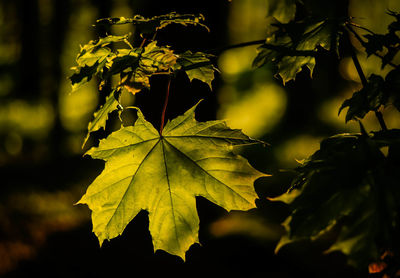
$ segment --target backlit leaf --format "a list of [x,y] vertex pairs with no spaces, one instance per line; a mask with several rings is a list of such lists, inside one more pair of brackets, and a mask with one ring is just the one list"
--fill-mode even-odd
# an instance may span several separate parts
[[197,79],[205,83],[212,89],[211,83],[214,78],[214,72],[216,69],[212,64],[207,54],[199,52],[193,53],[191,51],[187,51],[182,54],[178,55],[177,63],[175,67],[176,70],[184,70],[191,81],[194,79]]
[[111,72],[114,65],[118,60],[116,58],[123,59],[127,57],[129,58],[133,56],[132,62],[126,62],[119,66],[122,69],[121,74],[121,80],[119,86],[123,86],[129,91],[134,94],[145,88],[150,89],[150,77],[157,73],[168,73],[168,71],[172,70],[176,62],[177,58],[173,51],[166,47],[161,47],[157,46],[157,42],[153,41],[145,47],[143,52],[140,52],[139,56],[137,56],[137,52],[131,52],[125,55],[117,56],[110,64]]
[[201,196],[228,210],[247,210],[255,207],[256,194],[253,185],[254,180],[265,175],[252,168],[246,160],[232,152],[232,146],[258,143],[238,130],[232,130],[222,121],[196,122],[194,115],[195,106],[182,115],[167,123],[161,135],[150,123],[145,120],[143,114],[138,110],[138,118],[134,126],[123,127],[100,142],[99,147],[93,148],[86,153],[94,158],[106,160],[104,170],[89,187],[79,203],[87,204],[92,211],[93,230],[101,245],[104,240],[113,238],[121,234],[129,222],[143,209],[149,212],[149,227],[155,250],[161,249],[184,258],[186,250],[193,244],[198,242],[199,219],[196,211],[195,196]]

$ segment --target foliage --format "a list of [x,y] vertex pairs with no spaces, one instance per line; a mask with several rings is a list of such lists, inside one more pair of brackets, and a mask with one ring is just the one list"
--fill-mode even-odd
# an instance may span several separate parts
[[[340,134],[321,141],[321,148],[297,169],[299,174],[293,181],[290,194],[293,198],[279,197],[274,200],[281,200],[289,204],[294,209],[286,224],[288,232],[287,236],[282,238],[277,247],[277,251],[285,244],[303,239],[317,240],[333,230],[339,230],[334,244],[326,252],[340,251],[347,255],[351,264],[356,265],[365,265],[371,262],[371,258],[378,258],[382,247],[391,248],[393,241],[393,237],[399,228],[393,224],[397,222],[399,208],[396,200],[400,197],[400,193],[396,181],[399,177],[397,169],[399,165],[397,161],[393,161],[394,151],[400,140],[399,129],[377,133],[372,136],[356,134]],[[381,147],[389,147],[388,157],[384,155],[381,151]]]
[[275,73],[281,77],[284,84],[289,81],[295,79],[297,73],[301,71],[303,66],[306,66],[312,75],[315,65],[315,59],[318,50],[324,49],[330,51],[338,51],[339,36],[342,35],[345,19],[339,18],[331,19],[328,14],[311,14],[300,18],[296,18],[293,12],[293,1],[288,2],[286,8],[286,13],[283,12],[285,9],[282,2],[278,4],[272,1],[279,9],[275,8],[271,16],[277,15],[284,14],[283,20],[288,22],[280,22],[277,18],[273,17],[268,31],[268,35],[264,43],[258,49],[258,54],[253,63],[256,68],[271,63],[276,68]]
[[[353,60],[363,86],[341,105],[339,113],[347,107],[346,122],[350,120],[361,121],[368,112],[373,111],[377,117],[382,130],[368,133],[360,122],[360,134],[339,134],[323,140],[319,150],[295,169],[297,173],[289,192],[271,200],[288,203],[291,213],[283,224],[287,232],[281,239],[277,246],[276,251],[296,241],[307,240],[315,242],[329,235],[334,237],[334,241],[326,252],[340,251],[347,255],[349,263],[358,268],[365,268],[371,263],[378,260],[386,252],[399,252],[396,235],[399,231],[399,206],[398,171],[400,158],[399,147],[400,134],[399,130],[387,128],[380,110],[391,104],[399,110],[399,67],[392,62],[399,49],[399,40],[398,35],[400,15],[395,12],[388,12],[396,20],[388,26],[388,33],[384,35],[376,34],[369,30],[352,22],[350,18],[345,19],[338,17],[324,17],[320,9],[316,9],[322,21],[310,24],[315,6],[304,2],[310,13],[300,20],[293,20],[285,24],[278,22],[269,26],[273,31],[261,47],[254,63],[256,67],[271,62],[276,66],[276,73],[280,75],[284,83],[295,78],[296,74],[305,66],[312,72],[315,65],[315,57],[319,51],[324,49],[333,53],[343,53],[341,42],[348,40],[348,35],[353,35],[363,45],[368,56],[373,55],[382,58],[382,67],[389,65],[394,68],[384,77],[375,74],[365,77],[353,47],[349,45]],[[369,41],[364,41],[353,28],[369,31],[364,37]],[[380,53],[386,48],[385,54]]]
[[[94,231],[100,242],[118,236],[140,210],[148,210],[154,249],[161,249],[184,258],[185,252],[196,241],[199,222],[195,208],[195,196],[202,196],[228,210],[236,209],[245,210],[253,208],[256,195],[252,186],[255,179],[265,175],[252,168],[245,159],[233,153],[231,149],[235,145],[263,143],[248,137],[238,130],[231,130],[222,121],[196,122],[194,115],[195,107],[164,125],[165,111],[168,99],[170,81],[179,71],[185,72],[189,80],[198,79],[211,87],[216,69],[212,62],[213,56],[207,53],[186,51],[176,54],[171,47],[159,45],[155,39],[157,31],[171,24],[205,27],[202,15],[170,14],[149,18],[142,17],[101,19],[96,23],[105,25],[136,24],[142,33],[153,35],[152,39],[145,37],[140,47],[132,47],[127,36],[107,36],[83,46],[77,57],[77,66],[71,80],[74,91],[97,76],[102,80],[100,88],[114,75],[119,75],[119,80],[103,106],[94,114],[94,119],[89,125],[85,143],[91,132],[105,127],[109,113],[121,108],[119,101],[120,90],[126,90],[134,94],[150,89],[152,76],[161,74],[169,76],[166,100],[162,114],[161,128],[158,132],[145,118],[137,107],[138,118],[134,126],[123,126],[86,153],[92,157],[106,161],[105,169],[90,186],[80,202],[87,204],[92,211]],[[389,251],[400,254],[396,235],[399,231],[399,204],[400,192],[398,188],[400,157],[400,130],[387,128],[381,111],[391,104],[400,111],[399,68],[393,61],[399,49],[400,14],[389,10],[395,21],[389,25],[387,34],[377,34],[352,22],[347,10],[337,11],[336,1],[298,0],[270,0],[268,9],[269,23],[266,41],[243,43],[232,47],[261,44],[253,63],[255,67],[269,65],[284,84],[294,81],[298,73],[307,68],[312,76],[319,55],[323,53],[340,60],[343,54],[350,53],[363,86],[341,105],[339,113],[347,107],[346,121],[359,121],[360,133],[334,135],[321,142],[320,149],[298,167],[289,192],[273,199],[288,204],[291,212],[283,224],[287,232],[278,243],[276,251],[295,242],[305,240],[315,242],[330,234],[334,239],[326,252],[340,251],[346,255],[351,265],[363,269]],[[366,54],[381,57],[383,67],[390,65],[393,69],[384,77],[373,73],[366,79],[349,36],[354,36],[365,49]],[[361,121],[368,112],[374,112],[382,130],[367,132]],[[359,29],[369,32],[364,38],[357,33]],[[113,49],[111,45],[123,43],[124,47]]]
[[[336,22],[332,22],[328,19],[320,21],[315,21],[311,19],[299,21],[290,21],[288,24],[277,22],[271,25],[277,29],[268,36],[265,43],[259,47],[259,52],[254,61],[254,66],[259,67],[271,61],[276,68],[276,72],[282,78],[283,84],[295,78],[296,74],[301,71],[303,66],[307,67],[312,75],[315,64],[315,58],[319,46],[327,50],[331,50],[332,41],[337,42],[338,33],[332,30],[337,30]],[[334,46],[336,50],[337,45]]]
[[[233,153],[231,148],[238,145],[262,143],[247,136],[239,130],[232,130],[221,121],[197,122],[194,113],[197,104],[183,115],[172,120],[164,126],[164,119],[171,79],[180,71],[186,73],[190,81],[196,78],[211,87],[215,69],[210,59],[214,56],[205,53],[188,51],[176,55],[170,47],[158,45],[157,41],[144,39],[139,47],[133,48],[128,40],[128,36],[117,36],[109,35],[82,46],[76,60],[75,72],[70,78],[74,91],[88,82],[96,75],[101,79],[100,90],[113,75],[119,75],[119,81],[98,111],[94,113],[94,119],[89,124],[85,144],[91,133],[105,127],[109,114],[117,109],[124,110],[119,101],[122,89],[134,94],[150,88],[150,79],[157,74],[169,75],[166,100],[162,116],[161,128],[158,132],[144,117],[140,109],[136,107],[138,118],[133,126],[123,126],[101,141],[98,147],[91,148],[86,154],[96,159],[106,160],[104,171],[92,182],[79,203],[88,205],[92,212],[93,230],[102,246],[103,241],[120,235],[131,220],[142,210],[148,210],[150,223],[149,227],[155,250],[161,249],[185,259],[185,253],[193,243],[198,242],[199,221],[196,210],[195,196],[202,196],[228,210],[247,210],[255,207],[256,194],[253,185],[255,179],[265,175],[251,167],[244,158]],[[170,14],[147,19],[143,17],[100,19],[97,24],[118,24],[133,23],[145,28],[145,33],[156,32],[170,24],[175,23],[186,26],[199,25],[208,29],[204,24],[199,22],[205,19],[201,16]],[[124,42],[125,48],[112,49],[109,44]]]
[[[89,124],[88,133],[84,141],[86,143],[90,133],[105,127],[107,115],[118,108],[120,92],[123,88],[132,93],[135,94],[145,89],[150,90],[150,78],[155,75],[163,74],[168,75],[173,75],[180,71],[186,72],[190,80],[197,79],[205,83],[211,88],[211,83],[214,78],[214,72],[216,69],[212,64],[211,59],[211,55],[199,52],[194,53],[187,51],[181,54],[175,54],[169,47],[157,45],[157,41],[151,41],[146,46],[132,47],[128,40],[129,35],[119,36],[108,35],[95,41],[91,41],[82,47],[80,52],[76,58],[77,66],[72,68],[75,72],[70,78],[72,85],[72,91],[76,91],[91,80],[95,76],[99,77],[102,81],[99,86],[100,91],[113,75],[119,75],[119,82],[113,89],[115,93],[110,95],[105,104],[94,115],[93,121]],[[187,15],[180,16],[174,13],[165,17],[155,17],[151,20],[146,21],[152,22],[152,26],[158,29],[172,23],[182,23],[183,17],[185,25],[198,24],[204,18],[201,16]],[[113,50],[109,47],[113,43],[122,43],[127,47]],[[123,24],[113,19],[108,19],[114,24]],[[102,22],[107,20],[103,18]],[[156,25],[153,21],[158,22]]]

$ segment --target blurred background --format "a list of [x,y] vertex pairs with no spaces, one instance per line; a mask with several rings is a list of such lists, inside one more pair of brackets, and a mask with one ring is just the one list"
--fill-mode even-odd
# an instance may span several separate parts
[[[305,243],[274,256],[274,248],[283,231],[280,224],[289,213],[284,204],[271,202],[266,199],[282,194],[288,187],[293,174],[289,169],[296,167],[298,161],[306,158],[319,148],[319,140],[337,133],[358,132],[358,124],[351,122],[345,124],[344,112],[338,116],[338,110],[342,102],[362,86],[348,54],[345,50],[339,63],[331,57],[320,57],[311,80],[308,71],[304,70],[284,88],[268,67],[256,69],[251,67],[257,45],[223,51],[217,61],[220,71],[213,83],[213,92],[206,85],[179,75],[173,85],[166,117],[172,118],[182,113],[201,98],[205,99],[198,110],[198,120],[226,119],[231,128],[240,128],[250,136],[267,141],[271,146],[255,146],[238,149],[254,167],[274,176],[258,180],[255,185],[259,198],[256,209],[249,212],[235,212],[228,214],[222,209],[202,198],[196,200],[201,221],[200,234],[202,246],[194,245],[187,253],[187,263],[161,251],[153,252],[146,213],[140,213],[128,226],[123,235],[99,248],[97,240],[91,231],[90,212],[86,206],[74,206],[94,178],[102,171],[104,163],[82,156],[87,148],[94,145],[109,132],[120,127],[116,115],[111,115],[106,131],[98,131],[92,136],[85,149],[81,148],[88,122],[105,96],[98,92],[96,79],[72,95],[68,78],[81,45],[106,33],[117,34],[134,33],[134,26],[118,26],[107,30],[94,28],[92,24],[99,18],[140,15],[151,16],[172,12],[204,14],[210,33],[198,28],[169,27],[158,34],[158,42],[171,46],[177,52],[186,50],[205,51],[243,42],[264,39],[267,33],[268,0],[223,0],[187,1],[186,5],[179,1],[137,0],[28,0],[1,0],[0,6],[0,275],[6,277],[25,277],[30,274],[39,277],[103,277],[159,273],[202,275],[211,272],[224,274],[265,275],[272,277],[292,277],[297,276],[320,277],[355,276],[355,271],[346,266],[344,257],[340,254],[322,255],[322,247]],[[355,17],[354,21],[378,33],[384,33],[392,18],[384,13],[388,10],[400,11],[400,2],[395,0],[349,0],[349,14]],[[158,126],[165,92],[165,79],[158,77],[152,79],[152,90],[133,96],[123,92],[122,101],[124,105],[137,105],[154,125]],[[379,60],[372,56],[368,58],[362,53],[362,47],[353,39],[354,45],[360,50],[359,59],[366,74],[386,74],[389,68],[381,69]],[[400,128],[400,114],[389,106],[385,111],[385,121],[390,128]],[[363,122],[368,131],[380,129],[374,117],[368,115]]]

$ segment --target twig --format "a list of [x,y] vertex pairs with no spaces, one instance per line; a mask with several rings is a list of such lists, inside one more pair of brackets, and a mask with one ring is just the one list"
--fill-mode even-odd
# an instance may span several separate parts
[[357,24],[353,22],[348,22],[345,24],[350,25],[363,30],[368,32],[369,33],[373,35],[375,35],[375,33],[369,29],[360,25]]
[[[350,33],[348,33],[348,40],[351,53],[351,56],[356,69],[359,76],[362,84],[364,88],[367,86],[368,82],[364,73],[361,66],[354,48],[350,40]],[[387,127],[384,121],[382,113],[380,111],[374,110],[375,115],[378,120],[379,123],[382,130],[387,130]]]
[[246,42],[241,43],[232,45],[230,45],[218,48],[212,49],[205,51],[207,53],[220,53],[227,50],[237,48],[249,46],[253,45],[257,45],[265,43],[265,39],[261,39],[263,40],[258,40]]
[[[351,26],[355,26],[355,25],[348,23],[346,26],[347,30],[349,30],[355,37],[360,43],[365,49],[366,47],[366,43],[361,37]],[[398,68],[398,65],[397,65],[390,61],[389,61],[386,63],[394,68]],[[381,55],[375,52],[374,51],[373,55],[379,57],[380,59],[384,59],[385,58]]]

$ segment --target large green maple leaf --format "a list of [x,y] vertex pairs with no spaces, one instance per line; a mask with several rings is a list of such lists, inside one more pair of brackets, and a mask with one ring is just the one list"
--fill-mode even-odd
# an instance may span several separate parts
[[149,227],[155,250],[161,249],[184,258],[186,250],[193,244],[198,242],[199,219],[196,211],[195,196],[201,196],[228,210],[247,210],[255,207],[256,194],[253,185],[255,179],[266,175],[251,167],[244,157],[232,153],[232,146],[257,143],[258,141],[251,139],[240,131],[231,129],[222,121],[196,122],[194,115],[196,105],[184,114],[167,123],[161,134],[146,120],[140,110],[137,111],[138,118],[134,126],[123,127],[100,142],[99,147],[94,147],[86,153],[92,157],[106,161],[104,170],[89,187],[79,203],[88,205],[92,212],[93,229],[101,245],[105,239],[111,239],[121,234],[129,222],[143,209],[149,212]]

